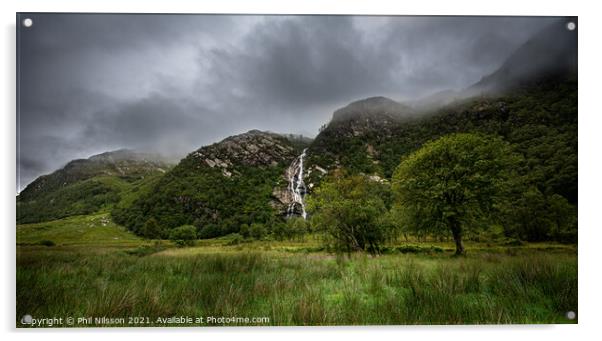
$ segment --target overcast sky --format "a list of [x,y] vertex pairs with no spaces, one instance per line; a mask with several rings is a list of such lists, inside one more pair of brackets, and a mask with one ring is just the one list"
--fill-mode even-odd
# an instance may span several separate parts
[[465,88],[499,67],[508,55],[535,33],[557,19],[520,17],[395,17],[176,15],[84,15],[35,14],[20,16],[34,19],[32,28],[19,27],[19,65],[18,190],[39,176],[54,171],[73,159],[121,148],[148,150],[180,156],[231,135],[254,129],[314,136],[320,126],[329,120],[333,111],[355,100],[380,95],[401,101],[421,97],[441,90]]

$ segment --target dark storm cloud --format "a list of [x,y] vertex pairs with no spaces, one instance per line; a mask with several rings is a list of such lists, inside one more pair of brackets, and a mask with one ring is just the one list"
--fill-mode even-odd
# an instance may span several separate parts
[[444,17],[249,16],[135,15],[71,15],[31,14],[35,25],[28,29],[20,28],[20,102],[19,153],[20,188],[41,174],[50,172],[74,158],[123,147],[154,150],[179,156],[229,135],[253,129],[312,134],[329,119],[332,111],[350,101],[370,96],[383,95],[400,100],[412,99],[445,89],[466,87],[497,68],[511,52],[542,28],[557,19],[550,18]]
[[316,102],[331,101],[342,96],[355,96],[367,91],[379,91],[386,88],[391,83],[387,71],[388,66],[377,63],[361,43],[361,33],[355,28],[351,17],[313,17],[291,18],[281,17],[276,20],[259,24],[251,33],[245,43],[236,50],[216,52],[214,59],[217,75],[236,81],[237,85],[262,97],[271,97],[273,102],[289,105],[306,105]]

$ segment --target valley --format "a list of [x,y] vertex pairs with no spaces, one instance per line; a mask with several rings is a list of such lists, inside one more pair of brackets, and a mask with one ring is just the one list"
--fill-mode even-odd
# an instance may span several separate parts
[[[266,316],[270,321],[251,325],[334,325],[508,323],[569,323],[563,312],[576,306],[576,250],[575,246],[553,243],[530,243],[519,246],[495,245],[488,243],[468,243],[466,258],[453,259],[453,242],[411,240],[391,243],[390,248],[378,257],[358,253],[349,257],[337,256],[323,249],[319,236],[307,235],[301,240],[266,240],[237,243],[230,237],[201,240],[191,247],[181,248],[169,241],[147,241],[109,223],[103,226],[104,215],[74,218],[52,223],[44,230],[35,225],[19,226],[17,232],[17,316],[91,316],[95,317],[142,316],[152,320],[175,316]],[[53,246],[42,245],[43,240],[56,240]],[[240,323],[217,323],[211,325],[250,325]],[[203,326],[207,324],[188,323],[184,326]],[[104,326],[92,323],[75,327]],[[138,326],[165,326],[159,323]]]
[[63,167],[34,180],[16,197],[17,324],[22,316],[143,317],[143,321],[155,321],[177,316],[268,317],[255,325],[342,325],[578,323],[566,314],[577,311],[578,173],[576,38],[563,27],[549,27],[520,46],[496,70],[464,89],[437,92],[433,97],[400,102],[383,96],[360,98],[334,111],[313,138],[297,134],[260,130],[262,125],[192,149],[177,163],[159,154],[122,149],[71,161]]

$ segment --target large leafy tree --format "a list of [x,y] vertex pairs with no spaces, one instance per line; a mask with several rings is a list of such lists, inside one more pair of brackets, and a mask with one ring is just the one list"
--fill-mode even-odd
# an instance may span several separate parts
[[346,177],[339,174],[328,179],[321,184],[308,199],[307,205],[311,218],[312,228],[326,233],[328,244],[337,251],[367,251],[373,253],[378,253],[381,245],[388,237],[391,232],[381,220],[386,216],[390,193],[389,185],[361,175]]
[[395,197],[395,208],[405,226],[415,230],[436,233],[451,231],[456,245],[456,254],[464,254],[462,237],[467,229],[485,227],[495,215],[497,205],[506,199],[506,192],[516,178],[514,174],[519,158],[507,143],[498,138],[484,135],[463,133],[448,135],[428,143],[420,149],[406,157],[397,168],[394,174],[392,186]]

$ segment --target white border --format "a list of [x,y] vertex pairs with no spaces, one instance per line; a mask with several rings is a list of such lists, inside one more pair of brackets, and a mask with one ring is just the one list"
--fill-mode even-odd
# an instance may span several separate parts
[[[553,0],[543,1],[508,0],[492,2],[463,0],[447,1],[388,1],[330,0],[287,2],[275,0],[240,0],[205,2],[178,0],[161,1],[157,0],[133,1],[115,0],[79,1],[63,1],[23,0],[2,2],[0,15],[2,22],[2,76],[0,96],[3,105],[1,142],[3,151],[2,180],[1,184],[3,247],[1,253],[4,276],[0,282],[3,306],[0,317],[1,332],[8,338],[33,339],[79,340],[83,337],[103,341],[108,337],[132,337],[134,333],[142,333],[150,339],[164,339],[167,333],[174,333],[176,338],[204,339],[211,338],[280,340],[284,337],[293,340],[304,340],[317,337],[347,339],[366,338],[374,332],[376,338],[391,339],[443,339],[458,338],[483,341],[534,338],[549,340],[589,339],[601,334],[597,329],[599,312],[602,307],[600,296],[602,282],[599,244],[602,240],[598,203],[602,190],[599,179],[602,172],[599,155],[600,140],[601,90],[599,85],[602,80],[599,64],[602,60],[600,44],[600,13],[594,2],[560,1]],[[86,330],[52,330],[18,331],[14,330],[15,296],[15,200],[15,12],[117,12],[184,13],[328,14],[482,15],[579,15],[579,185],[580,200],[579,217],[579,325],[535,326],[422,326],[273,328],[138,329]]]

